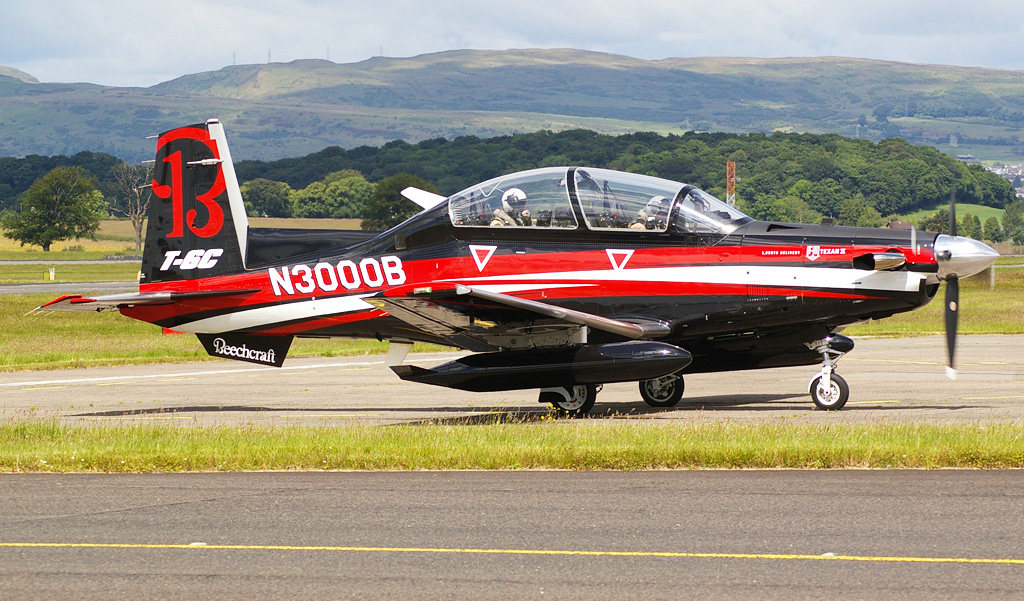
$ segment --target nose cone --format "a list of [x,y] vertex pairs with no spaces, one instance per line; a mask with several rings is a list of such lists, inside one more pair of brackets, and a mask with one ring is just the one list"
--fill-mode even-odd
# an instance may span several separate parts
[[944,279],[948,276],[967,277],[980,272],[992,265],[999,256],[998,252],[982,242],[966,237],[941,234],[935,239],[934,248],[935,254],[939,268],[938,275],[939,279]]

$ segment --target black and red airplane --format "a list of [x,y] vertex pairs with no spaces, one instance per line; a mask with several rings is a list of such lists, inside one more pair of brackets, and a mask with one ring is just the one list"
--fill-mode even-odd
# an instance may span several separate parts
[[[838,333],[847,325],[919,308],[935,297],[941,281],[947,281],[947,330],[952,368],[959,280],[993,264],[997,252],[970,238],[921,232],[756,221],[694,186],[642,175],[582,167],[541,168],[497,177],[446,198],[411,188],[402,193],[424,210],[385,232],[253,228],[249,225],[221,122],[211,121],[166,132],[159,139],[139,292],[94,297],[64,296],[39,308],[45,310],[118,311],[129,317],[196,335],[211,355],[280,367],[294,337],[360,337],[391,341],[388,365],[404,380],[474,391],[540,389],[540,399],[573,416],[589,412],[601,384],[638,380],[642,397],[651,406],[672,407],[682,398],[684,374],[823,364],[808,388],[816,406],[839,410],[849,398],[848,384],[835,372],[837,359],[854,348],[853,340]],[[402,364],[411,344],[417,340],[458,347],[473,353],[431,369]]]

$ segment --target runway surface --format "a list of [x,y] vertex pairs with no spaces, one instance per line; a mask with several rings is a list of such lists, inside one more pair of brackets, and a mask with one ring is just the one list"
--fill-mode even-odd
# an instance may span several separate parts
[[[136,423],[155,421],[205,425],[220,424],[381,424],[427,420],[462,420],[502,413],[528,418],[548,412],[537,400],[536,390],[489,393],[470,393],[399,381],[384,364],[383,355],[351,358],[288,359],[281,370],[232,361],[36,372],[0,373],[0,419],[55,418],[68,423]],[[609,421],[627,419],[752,422],[782,420],[793,423],[916,421],[933,423],[1024,420],[1024,336],[961,336],[958,353],[959,379],[953,382],[944,376],[945,348],[942,336],[902,339],[858,339],[856,349],[840,361],[839,370],[851,387],[851,400],[841,412],[815,411],[806,389],[817,370],[816,366],[686,376],[687,391],[679,407],[655,410],[642,403],[635,383],[606,385],[599,395],[592,417]],[[414,354],[408,362],[427,366],[449,360],[457,355]]]
[[596,472],[277,473],[142,475],[0,475],[0,580],[4,599],[246,598],[359,599],[901,599],[1019,599],[1024,583],[1024,497],[1019,472],[964,471]]
[[[112,475],[0,474],[0,589],[4,600],[164,598],[553,599],[1018,599],[1024,587],[1024,499],[1020,471],[834,471],[294,473]],[[283,370],[225,361],[205,363],[0,374],[0,419],[53,419],[74,424],[292,424],[333,425],[488,419],[498,412],[525,419],[546,414],[533,391],[475,394],[400,382],[384,365],[382,356],[288,360]],[[960,380],[950,381],[943,376],[944,339],[857,340],[857,349],[839,363],[853,393],[845,411],[815,412],[805,389],[816,367],[688,376],[684,403],[673,409],[651,409],[640,401],[635,384],[608,385],[599,395],[592,421],[661,420],[811,423],[975,422],[1024,420],[1024,336],[962,336]],[[424,366],[450,359],[453,355],[413,355],[411,361]]]

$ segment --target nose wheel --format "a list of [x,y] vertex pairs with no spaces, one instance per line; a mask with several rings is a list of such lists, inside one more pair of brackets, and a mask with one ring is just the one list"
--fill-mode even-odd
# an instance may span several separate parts
[[812,380],[809,385],[809,393],[816,407],[823,410],[836,411],[844,407],[849,397],[849,387],[845,379],[835,372],[836,366],[839,359],[853,348],[853,341],[845,336],[834,336],[810,343],[807,345],[821,354],[823,361],[821,371]]
[[838,374],[833,372],[827,379],[819,375],[812,380],[810,394],[815,404],[819,409],[828,410],[840,410],[846,403],[849,396],[849,388],[847,382]]

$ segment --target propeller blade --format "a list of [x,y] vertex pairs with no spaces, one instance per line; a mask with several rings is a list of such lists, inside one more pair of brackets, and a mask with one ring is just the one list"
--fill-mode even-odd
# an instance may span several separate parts
[[948,365],[946,369],[946,375],[951,379],[956,379],[957,375],[954,362],[958,321],[959,297],[959,278],[955,275],[949,275],[946,279],[945,308],[945,326],[948,355]]

